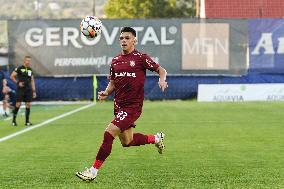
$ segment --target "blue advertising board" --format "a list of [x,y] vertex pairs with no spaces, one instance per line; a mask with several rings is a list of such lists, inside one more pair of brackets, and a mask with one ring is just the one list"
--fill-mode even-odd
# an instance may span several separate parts
[[248,24],[249,32],[249,43],[250,61],[250,65],[249,67],[251,71],[261,72],[266,73],[278,73],[284,71],[284,19],[251,19]]

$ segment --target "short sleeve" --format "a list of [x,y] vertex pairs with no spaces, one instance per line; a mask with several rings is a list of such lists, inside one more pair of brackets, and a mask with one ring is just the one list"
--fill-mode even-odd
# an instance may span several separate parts
[[152,71],[156,71],[158,69],[159,65],[159,64],[153,61],[152,58],[150,58],[147,54],[143,54],[142,56],[144,63],[144,67],[149,70]]
[[14,70],[15,72],[19,74],[20,72],[20,68],[18,67],[17,66]]

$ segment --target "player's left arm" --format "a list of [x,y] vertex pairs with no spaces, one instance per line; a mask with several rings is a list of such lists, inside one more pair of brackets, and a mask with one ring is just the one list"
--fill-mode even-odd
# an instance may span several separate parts
[[34,78],[35,77],[31,76],[31,84],[33,96],[33,98],[36,98],[36,91]]
[[167,82],[166,81],[167,72],[163,67],[159,66],[156,71],[159,75],[159,80],[158,84],[161,90],[164,91],[168,86]]
[[144,67],[149,70],[152,71],[154,71],[158,73],[159,75],[159,80],[158,84],[161,90],[164,91],[168,86],[167,82],[166,81],[167,72],[164,68],[154,61],[153,60],[153,59],[146,54],[144,54],[143,53],[142,58],[144,61]]

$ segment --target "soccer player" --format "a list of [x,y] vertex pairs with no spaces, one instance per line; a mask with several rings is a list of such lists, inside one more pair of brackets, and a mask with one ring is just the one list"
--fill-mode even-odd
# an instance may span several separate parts
[[154,71],[159,74],[159,80],[158,84],[163,92],[168,86],[166,80],[166,70],[153,61],[149,56],[138,51],[134,48],[137,42],[136,35],[136,31],[130,27],[125,27],[121,29],[119,41],[122,52],[113,58],[110,68],[109,83],[105,90],[98,93],[99,100],[104,100],[113,92],[115,93],[114,100],[114,118],[105,130],[102,143],[92,167],[80,172],[77,172],[76,175],[83,180],[90,181],[95,179],[99,170],[104,162],[111,152],[113,141],[118,136],[123,147],[138,146],[148,144],[154,144],[158,148],[158,152],[162,154],[164,147],[164,133],[159,132],[155,135],[147,135],[140,133],[134,133],[132,129],[136,126],[134,122],[141,116],[144,96],[144,84],[146,76],[146,70]]
[[17,126],[16,119],[17,114],[22,102],[23,101],[24,101],[26,106],[25,117],[26,118],[25,125],[28,126],[32,125],[29,119],[30,114],[30,110],[32,98],[36,98],[36,92],[34,79],[33,75],[33,71],[30,67],[31,56],[25,56],[24,58],[23,65],[18,67],[12,72],[10,77],[13,82],[17,84],[16,97],[16,103],[15,107],[13,111],[13,119],[12,124],[13,126]]

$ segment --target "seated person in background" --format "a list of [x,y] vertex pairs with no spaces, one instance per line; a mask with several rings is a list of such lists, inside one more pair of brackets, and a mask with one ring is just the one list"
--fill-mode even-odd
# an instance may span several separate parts
[[4,105],[5,107],[4,103],[5,105],[4,96],[5,98],[4,90],[7,85],[7,82],[5,78],[4,72],[1,70],[0,71],[0,101],[4,100],[3,101],[3,106],[4,114],[5,116],[5,109]]
[[3,88],[3,109],[4,113],[3,115],[4,117],[8,117],[10,112],[8,111],[12,110],[15,104],[15,91],[11,89],[8,85],[5,85]]

